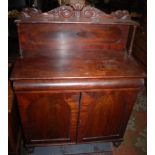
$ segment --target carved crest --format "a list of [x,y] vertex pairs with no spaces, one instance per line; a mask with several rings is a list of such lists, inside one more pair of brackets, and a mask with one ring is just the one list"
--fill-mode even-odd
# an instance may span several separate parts
[[33,8],[24,8],[26,9],[22,9],[24,10],[22,11],[20,16],[23,17],[27,17],[25,18],[35,16],[42,13],[41,10],[40,10]]
[[96,8],[89,6],[90,5],[85,6],[85,0],[70,0],[69,6],[65,5],[64,5],[52,10],[45,13],[41,13],[41,11],[34,8],[26,8],[26,9],[22,11],[22,16],[20,16],[25,18],[37,16],[38,17],[42,17],[42,16],[46,18],[46,17],[50,18],[50,20],[54,19],[67,20],[71,20],[69,19],[76,21],[76,19],[96,19],[100,20],[105,19],[117,19],[126,20],[130,20],[130,16],[128,12],[129,11],[124,10],[120,10],[113,12],[110,14],[108,14]]
[[75,9],[73,10],[78,10],[78,11],[82,10],[85,5],[85,0],[70,0],[70,3],[69,4]]

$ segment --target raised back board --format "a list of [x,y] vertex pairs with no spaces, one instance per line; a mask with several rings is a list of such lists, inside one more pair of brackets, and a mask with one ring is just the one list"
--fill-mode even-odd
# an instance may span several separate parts
[[[114,52],[128,50],[129,34],[131,27],[136,27],[137,23],[131,20],[128,11],[118,11],[107,14],[93,7],[89,6],[85,6],[85,0],[70,0],[70,6],[61,6],[55,9],[45,13],[41,13],[41,12],[35,9],[30,9],[23,12],[21,18],[17,20],[19,36],[20,46],[20,51],[22,56],[43,55],[48,55],[54,51],[59,50],[67,52],[81,50],[101,50],[105,51],[110,50]],[[132,42],[133,38],[131,38],[131,43],[129,43],[129,51],[132,50]]]

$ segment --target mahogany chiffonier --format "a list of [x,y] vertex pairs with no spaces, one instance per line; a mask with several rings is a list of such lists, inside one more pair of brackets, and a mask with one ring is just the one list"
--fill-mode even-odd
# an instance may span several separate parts
[[131,20],[127,11],[118,11],[107,14],[93,7],[85,5],[85,1],[81,0],[71,0],[69,6],[61,6],[55,9],[45,13],[35,13],[33,17],[33,8],[31,11],[23,12],[23,16],[17,21],[21,56],[17,59],[12,72],[11,78],[18,103],[24,138],[25,146],[29,147],[62,144],[71,144],[93,142],[113,142],[116,146],[123,140],[123,136],[135,101],[139,90],[143,87],[145,74],[139,65],[132,56],[132,49],[135,31],[138,24]]

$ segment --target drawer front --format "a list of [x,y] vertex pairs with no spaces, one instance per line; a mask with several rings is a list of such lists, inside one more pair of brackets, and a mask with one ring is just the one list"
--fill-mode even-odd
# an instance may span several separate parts
[[21,93],[17,92],[17,98],[23,127],[25,140],[26,144],[30,144],[55,143],[62,143],[66,142],[70,143],[74,143],[76,140],[77,121],[79,104],[79,93],[60,93],[40,92],[27,92]]

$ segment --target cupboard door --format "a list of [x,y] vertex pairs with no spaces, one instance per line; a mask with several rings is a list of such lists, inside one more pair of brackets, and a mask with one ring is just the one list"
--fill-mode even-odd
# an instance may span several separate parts
[[127,122],[131,112],[133,105],[134,102],[136,98],[137,90],[130,89],[126,90],[121,89],[123,90],[106,90],[99,92],[86,92],[82,93],[80,112],[79,130],[78,139],[79,142],[86,141],[96,141],[100,140],[117,139],[121,139],[123,136]]
[[17,93],[17,96],[19,107],[22,123],[25,139],[26,144],[48,143],[75,142],[76,140],[77,121],[79,106],[79,93],[54,93],[44,92],[37,93],[39,92],[35,92],[27,93],[29,92],[26,92],[22,93]]

